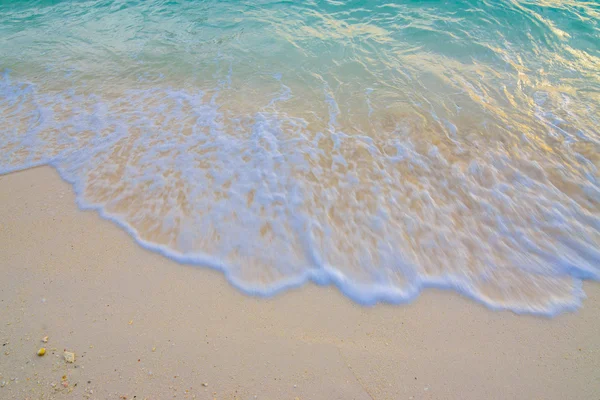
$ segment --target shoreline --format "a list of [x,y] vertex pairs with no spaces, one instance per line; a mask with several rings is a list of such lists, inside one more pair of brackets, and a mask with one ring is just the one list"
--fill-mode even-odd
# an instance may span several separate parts
[[[358,306],[333,287],[310,284],[266,298],[246,296],[232,287],[220,271],[182,265],[140,247],[127,233],[94,212],[78,210],[72,188],[51,167],[40,167],[0,176],[1,266],[0,295],[2,352],[0,359],[0,398],[51,398],[68,397],[148,399],[177,398],[256,399],[534,399],[585,399],[600,393],[600,336],[600,283],[583,282],[587,298],[580,309],[551,319],[491,310],[450,290],[425,289],[413,303],[399,305],[379,304],[372,307]],[[76,363],[68,364],[62,358],[63,348],[77,353]],[[39,358],[35,352],[44,345],[49,353]],[[39,340],[48,335],[47,345]]]
[[22,168],[10,169],[0,174],[0,178],[5,175],[24,172],[29,170],[41,168],[53,170],[63,183],[67,183],[74,193],[74,201],[79,211],[96,213],[102,219],[111,223],[126,233],[135,244],[145,250],[156,254],[183,266],[213,270],[222,274],[229,285],[245,295],[269,298],[277,296],[290,290],[301,288],[307,285],[333,286],[343,295],[359,306],[371,307],[379,304],[402,305],[412,303],[426,290],[437,290],[452,291],[461,296],[484,306],[491,311],[506,311],[521,315],[528,315],[551,318],[555,317],[563,313],[576,312],[587,297],[583,286],[586,281],[579,279],[573,286],[571,292],[573,299],[569,303],[557,298],[543,305],[516,305],[510,302],[498,303],[484,296],[451,281],[421,279],[418,286],[414,284],[408,291],[399,289],[393,286],[383,286],[367,287],[353,282],[335,268],[325,267],[313,270],[307,270],[304,274],[283,280],[269,286],[259,287],[247,286],[230,274],[231,268],[212,256],[201,253],[182,254],[165,245],[147,241],[126,221],[108,213],[102,206],[87,203],[79,197],[78,185],[64,176],[59,169],[46,163],[41,163]]

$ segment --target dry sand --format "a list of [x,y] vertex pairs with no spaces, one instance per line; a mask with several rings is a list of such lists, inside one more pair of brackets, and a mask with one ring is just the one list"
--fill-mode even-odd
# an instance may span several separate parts
[[[371,308],[356,306],[331,287],[309,286],[268,299],[246,297],[230,287],[219,272],[180,265],[138,247],[125,232],[91,212],[78,211],[70,185],[62,182],[54,170],[45,167],[0,177],[0,344],[0,399],[46,399],[50,398],[133,399],[345,399],[600,399],[600,284],[585,284],[588,297],[580,311],[550,319],[491,311],[452,292],[429,290],[413,304],[402,306],[379,305]],[[65,363],[63,349],[76,352],[75,364]],[[41,346],[48,348],[45,357],[35,355]]]

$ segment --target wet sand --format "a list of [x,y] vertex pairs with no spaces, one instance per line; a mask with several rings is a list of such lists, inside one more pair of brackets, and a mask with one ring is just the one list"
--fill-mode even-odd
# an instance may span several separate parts
[[[182,266],[141,248],[124,232],[95,213],[77,210],[72,189],[49,167],[0,176],[0,386],[0,399],[88,398],[93,399],[241,399],[598,399],[600,390],[600,285],[596,282],[583,285],[588,296],[580,310],[550,319],[492,311],[453,292],[428,290],[415,303],[402,306],[379,305],[369,308],[356,306],[332,287],[307,286],[269,299],[247,297],[231,288],[219,272],[197,267]],[[65,349],[76,354],[75,363],[67,363],[62,356]],[[42,358],[35,354],[41,346],[48,350]],[[48,343],[40,342],[47,335]]]

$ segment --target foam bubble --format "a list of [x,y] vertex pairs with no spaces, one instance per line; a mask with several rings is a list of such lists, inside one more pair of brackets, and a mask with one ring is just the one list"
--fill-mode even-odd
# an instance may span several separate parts
[[[525,151],[490,148],[462,158],[446,144],[433,145],[434,130],[425,139],[407,125],[374,136],[346,133],[338,119],[341,111],[330,89],[324,86],[322,100],[330,112],[323,130],[313,131],[308,121],[278,110],[277,103],[293,97],[286,85],[252,115],[233,115],[205,92],[168,88],[130,89],[109,98],[99,93],[79,94],[73,89],[45,92],[32,83],[13,82],[6,73],[0,83],[0,112],[3,122],[0,163],[2,174],[36,165],[52,165],[75,188],[80,207],[94,210],[127,230],[142,246],[180,262],[208,266],[222,270],[235,286],[251,294],[269,295],[311,280],[320,284],[334,284],[354,300],[367,305],[380,301],[398,303],[411,300],[425,287],[453,288],[495,309],[550,314],[576,307],[583,296],[580,279],[599,279],[600,222],[594,210],[596,187],[589,183],[577,193],[579,201],[553,185],[550,170]],[[564,185],[580,185],[567,180],[562,176]]]

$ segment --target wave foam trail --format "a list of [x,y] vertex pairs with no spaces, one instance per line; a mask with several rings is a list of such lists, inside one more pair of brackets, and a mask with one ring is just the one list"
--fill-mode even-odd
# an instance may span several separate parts
[[[0,175],[40,165],[52,166],[74,187],[80,208],[94,209],[126,230],[140,245],[179,262],[219,268],[233,285],[250,294],[269,295],[306,283],[335,284],[345,295],[362,304],[409,302],[427,287],[451,288],[494,309],[548,315],[577,308],[583,298],[582,279],[600,280],[600,139],[597,131],[600,79],[595,73],[599,54],[587,45],[600,37],[596,27],[574,28],[599,12],[593,6],[575,7],[567,1],[545,13],[518,1],[474,9],[468,1],[456,2],[446,11],[421,3],[396,5],[376,1],[352,10],[324,2],[291,7],[266,2],[257,9],[238,2],[206,9],[198,3],[172,5],[116,1],[110,8],[103,2],[86,3],[77,15],[66,5],[0,5],[0,65],[5,71],[0,79]],[[21,31],[40,39],[38,26],[57,26],[68,15],[72,23],[46,38],[45,53],[24,40]],[[494,25],[501,37],[488,33],[490,21],[507,26],[514,18],[531,27],[528,39]]]

